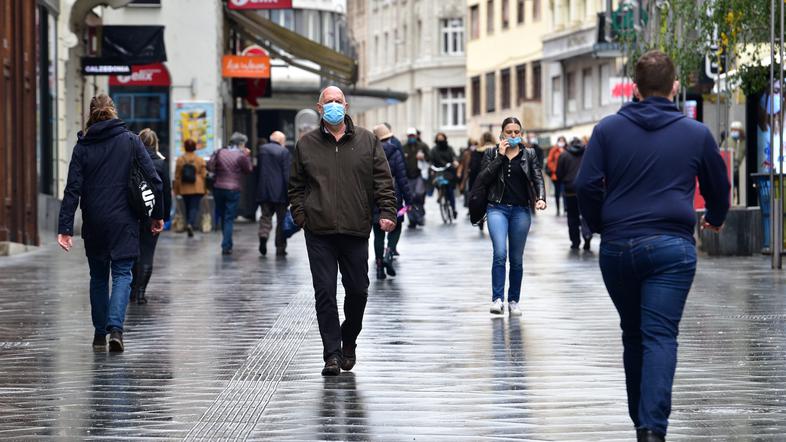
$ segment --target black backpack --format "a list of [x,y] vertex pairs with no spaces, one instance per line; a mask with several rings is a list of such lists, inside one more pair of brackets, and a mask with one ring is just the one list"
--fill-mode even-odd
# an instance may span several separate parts
[[155,199],[155,194],[149,184],[147,179],[144,174],[138,161],[134,147],[134,139],[131,137],[131,148],[132,162],[130,170],[128,188],[128,200],[133,212],[139,220],[149,219],[151,215],[156,202]]
[[181,183],[196,183],[196,168],[194,164],[190,163],[185,163],[181,170]]

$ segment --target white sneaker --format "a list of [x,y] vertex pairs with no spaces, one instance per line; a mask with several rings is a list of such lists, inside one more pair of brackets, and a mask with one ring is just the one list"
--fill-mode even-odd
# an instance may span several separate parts
[[496,299],[498,300],[494,300],[492,304],[490,309],[490,313],[495,314],[503,314],[504,306],[502,300]]
[[513,301],[508,303],[508,308],[510,316],[521,316],[522,314],[520,307],[518,302]]

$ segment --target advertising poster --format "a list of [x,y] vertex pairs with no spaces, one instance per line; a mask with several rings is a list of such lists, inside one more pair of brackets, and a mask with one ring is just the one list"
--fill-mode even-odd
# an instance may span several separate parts
[[202,157],[209,157],[215,149],[215,105],[211,102],[181,102],[174,102],[174,111],[173,115],[174,127],[174,142],[172,150],[177,158],[184,153],[183,143],[187,139],[193,139],[197,145],[197,149],[196,154]]

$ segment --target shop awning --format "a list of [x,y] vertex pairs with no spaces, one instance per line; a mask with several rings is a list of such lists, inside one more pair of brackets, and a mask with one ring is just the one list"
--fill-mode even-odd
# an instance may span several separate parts
[[[282,60],[291,65],[333,80],[348,84],[354,84],[357,79],[357,61],[345,55],[278,25],[262,16],[253,12],[241,12],[225,9],[226,16],[234,24],[235,28],[243,37],[256,43],[268,50],[273,56]],[[306,60],[318,65],[318,69],[310,63],[303,63],[298,60]]]

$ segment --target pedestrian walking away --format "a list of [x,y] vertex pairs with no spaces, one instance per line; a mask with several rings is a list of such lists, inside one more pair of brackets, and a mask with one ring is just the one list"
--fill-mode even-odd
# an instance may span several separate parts
[[[368,242],[372,227],[372,207],[377,206],[380,212],[379,225],[384,232],[392,232],[396,227],[396,197],[388,162],[381,144],[370,131],[355,126],[347,113],[349,108],[343,92],[332,85],[321,92],[317,106],[321,119],[320,127],[302,136],[297,142],[290,172],[289,193],[292,215],[297,225],[304,227],[306,244],[315,292],[317,319],[322,340],[325,365],[322,374],[328,376],[340,374],[341,370],[351,370],[356,362],[356,342],[361,329],[368,293]],[[336,294],[337,288],[337,274],[340,269],[346,295],[344,303],[344,323],[339,322]]]
[[567,217],[569,236],[571,243],[571,250],[578,250],[583,237],[585,251],[591,250],[591,245],[592,233],[587,224],[585,219],[581,216],[575,189],[574,181],[578,173],[585,150],[585,145],[577,138],[573,138],[563,154],[559,158],[556,172],[557,178],[564,191],[564,206]]
[[288,184],[291,155],[286,147],[286,137],[283,132],[275,131],[270,136],[270,142],[261,146],[257,155],[258,180],[257,195],[257,201],[261,208],[261,214],[258,233],[259,241],[259,251],[262,256],[267,255],[267,242],[273,227],[272,220],[274,213],[276,218],[275,244],[277,257],[286,256],[287,240],[283,231],[284,221],[288,208],[287,188]]
[[[110,351],[124,351],[123,337],[125,316],[131,289],[133,264],[139,255],[139,239],[140,219],[132,208],[128,194],[132,169],[138,166],[155,198],[150,225],[151,232],[158,235],[163,229],[162,182],[149,155],[138,136],[129,131],[123,121],[119,119],[113,101],[106,95],[98,95],[91,100],[89,117],[84,131],[79,132],[69,165],[67,182],[59,215],[58,244],[67,252],[71,250],[73,243],[75,213],[78,206],[82,209],[82,236],[90,270],[90,295],[91,313],[94,330],[93,347],[106,348],[106,334],[110,335]],[[112,280],[111,298],[109,286],[110,271]]]
[[564,136],[560,136],[557,142],[549,151],[547,158],[545,171],[551,180],[554,190],[556,212],[557,216],[560,216],[560,206],[562,195],[562,186],[557,177],[556,171],[558,166],[558,162],[559,158],[564,151],[567,143]]
[[185,208],[186,230],[188,237],[194,237],[194,229],[199,230],[200,225],[198,219],[201,201],[206,192],[206,186],[207,166],[205,160],[195,153],[197,146],[194,140],[190,139],[186,139],[183,144],[185,153],[176,160],[174,187],[175,194],[182,196]]
[[508,296],[508,311],[511,316],[522,315],[519,305],[521,288],[523,277],[523,254],[531,223],[531,216],[535,209],[546,210],[546,193],[541,168],[535,151],[527,146],[522,139],[523,126],[517,118],[509,117],[504,120],[501,126],[500,143],[493,149],[487,149],[484,155],[481,171],[477,180],[488,189],[487,223],[493,246],[492,279],[492,304],[490,310],[491,314],[504,314],[504,293],[508,255],[510,264]]
[[[376,276],[379,281],[389,276],[396,277],[396,271],[393,263],[395,250],[401,235],[404,214],[412,202],[406,172],[406,168],[403,157],[400,151],[392,142],[392,134],[385,123],[374,127],[374,134],[381,142],[391,173],[394,178],[394,185],[396,192],[397,223],[395,229],[388,233],[383,231],[379,223],[380,213],[379,208],[375,207],[374,212],[373,224],[376,271]],[[387,237],[387,247],[384,246]]]
[[417,129],[413,127],[407,130],[407,143],[403,147],[404,157],[406,165],[407,177],[410,187],[410,193],[413,198],[413,204],[411,209],[408,213],[409,222],[408,227],[413,228],[424,225],[425,210],[424,206],[427,188],[427,179],[428,175],[423,176],[424,169],[428,168],[430,153],[428,146],[420,140]]
[[701,227],[719,232],[729,208],[729,183],[726,167],[709,129],[701,123],[686,117],[672,101],[680,88],[671,59],[661,51],[649,51],[636,61],[633,93],[641,101],[627,104],[615,115],[604,118],[594,129],[575,183],[581,212],[593,232],[601,233],[600,267],[606,287],[621,319],[624,364],[629,413],[640,441],[665,441],[671,407],[672,387],[677,361],[677,336],[685,302],[695,275],[697,260],[694,238],[696,220],[693,205],[697,177],[706,205],[706,214],[701,223]]
[[[154,256],[159,236],[152,231],[152,220],[144,219],[139,222],[140,253],[134,264],[130,301],[140,304],[147,304],[146,291],[153,272]],[[155,203],[164,205],[161,209],[164,222],[169,222],[172,203],[172,191],[168,164],[160,153],[158,135],[150,128],[140,131],[139,137],[145,147],[158,175],[163,183],[162,199]]]
[[231,136],[229,145],[215,152],[210,159],[207,165],[207,169],[215,174],[215,181],[213,187],[213,194],[216,211],[221,219],[222,237],[221,249],[223,255],[231,255],[233,250],[233,227],[237,213],[244,176],[252,172],[253,168],[250,158],[251,152],[246,146],[248,138],[244,135],[236,132]]

